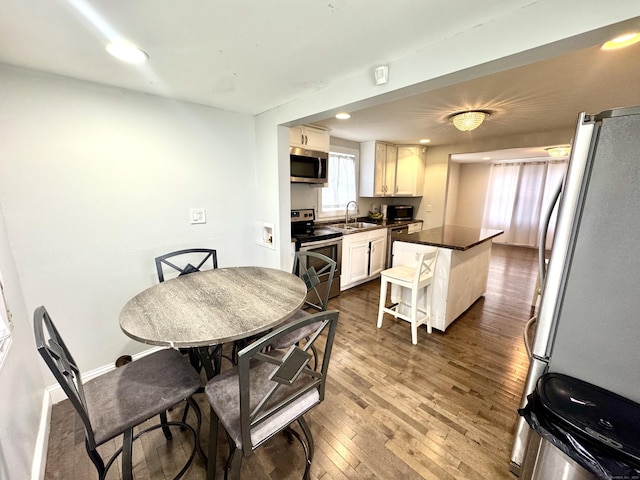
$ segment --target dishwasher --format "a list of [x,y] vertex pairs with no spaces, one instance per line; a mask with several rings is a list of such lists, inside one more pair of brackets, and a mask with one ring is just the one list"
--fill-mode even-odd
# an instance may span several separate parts
[[409,225],[399,225],[401,226],[390,227],[388,228],[387,247],[387,257],[386,268],[390,268],[392,265],[392,249],[393,237],[398,234],[405,234],[409,233]]

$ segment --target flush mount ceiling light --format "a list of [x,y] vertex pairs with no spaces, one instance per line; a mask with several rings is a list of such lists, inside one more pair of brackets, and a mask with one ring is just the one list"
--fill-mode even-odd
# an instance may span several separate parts
[[430,139],[424,138],[419,140],[419,143],[424,144],[430,143],[431,141]]
[[473,110],[467,111],[457,112],[450,115],[448,117],[459,131],[470,131],[478,128],[489,115],[491,112],[487,110]]
[[604,50],[611,50],[621,48],[640,42],[640,33],[636,32],[632,32],[615,38],[603,44],[601,48]]
[[149,57],[145,52],[132,45],[124,43],[109,43],[106,48],[111,55],[123,61],[131,63],[144,63]]
[[341,112],[337,114],[336,113],[335,118],[342,120],[350,119],[351,117],[352,116],[348,113],[346,112]]
[[562,146],[557,146],[546,148],[545,149],[550,156],[555,157],[563,157],[568,155],[570,151],[571,147],[568,145],[560,145]]

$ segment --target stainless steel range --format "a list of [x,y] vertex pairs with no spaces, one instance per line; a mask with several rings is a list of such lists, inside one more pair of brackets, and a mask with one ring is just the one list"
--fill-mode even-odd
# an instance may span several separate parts
[[[315,226],[315,209],[298,209],[296,210],[291,210],[291,233],[292,237],[296,242],[296,251],[310,251],[324,255],[336,261],[337,265],[330,291],[329,298],[332,298],[340,294],[340,279],[342,248],[342,232],[336,230],[329,227]],[[317,288],[322,293],[326,288],[328,274],[320,277],[321,282]]]

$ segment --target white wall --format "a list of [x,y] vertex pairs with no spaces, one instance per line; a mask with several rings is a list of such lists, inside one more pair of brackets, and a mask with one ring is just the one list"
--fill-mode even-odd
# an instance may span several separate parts
[[[118,312],[130,297],[157,282],[153,258],[160,254],[189,246],[216,247],[220,266],[254,263],[254,232],[249,216],[253,202],[254,123],[251,117],[57,77],[4,67],[0,68],[0,122],[4,127],[0,161],[0,199],[28,312],[44,303],[63,334],[82,369],[87,370],[112,363],[120,354],[141,352],[146,346],[127,338],[119,329]],[[194,207],[206,208],[207,224],[189,225],[188,210]]]
[[45,386],[48,384],[40,368],[35,368],[41,360],[35,349],[33,338],[31,317],[25,305],[7,234],[4,218],[0,208],[0,270],[3,279],[7,306],[11,313],[14,327],[12,333],[12,343],[0,374],[0,390],[1,394],[0,407],[0,480],[26,479],[30,478]]
[[490,164],[469,163],[460,165],[460,173],[459,177],[456,213],[454,224],[468,227],[481,228],[490,170]]

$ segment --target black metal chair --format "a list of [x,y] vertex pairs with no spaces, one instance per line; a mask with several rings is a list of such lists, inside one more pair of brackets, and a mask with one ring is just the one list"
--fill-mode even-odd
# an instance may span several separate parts
[[[307,294],[304,307],[295,314],[288,322],[292,322],[310,315],[306,308],[312,311],[326,311],[328,304],[331,286],[333,281],[337,265],[334,260],[324,255],[314,252],[299,251],[295,254],[292,273],[303,279],[307,287]],[[316,329],[312,323],[305,329],[294,331],[289,335],[278,338],[270,347],[276,349],[285,349],[306,337]],[[317,352],[312,349],[316,366],[317,364]],[[323,288],[318,288],[321,284]]]
[[[84,425],[86,450],[97,470],[100,480],[104,479],[117,457],[122,454],[122,479],[133,480],[132,461],[133,441],[153,430],[162,428],[167,439],[171,438],[169,427],[174,426],[191,431],[194,441],[194,447],[187,461],[175,478],[179,479],[186,473],[197,451],[205,460],[205,456],[200,447],[199,436],[201,417],[199,408],[191,396],[200,386],[200,377],[179,352],[171,349],[161,350],[99,376],[86,382],[82,382],[80,371],[44,306],[40,306],[34,312],[34,332],[37,349],[74,407]],[[185,399],[196,413],[197,425],[195,429],[185,422],[167,421],[166,410]],[[98,452],[97,447],[123,434],[123,443],[106,463]],[[159,414],[162,422],[134,433],[134,427]]]
[[[166,271],[173,274],[177,277],[201,271],[205,266],[214,269],[218,268],[217,257],[217,251],[214,249],[198,248],[193,248],[170,252],[155,258],[155,263],[159,282],[165,282],[165,268],[169,267]],[[214,374],[220,371],[221,367],[222,349],[222,345],[214,345],[203,350],[204,347],[199,349],[191,348],[180,348],[179,351],[188,357],[191,364],[198,372],[207,367],[202,361],[209,361],[212,365]],[[183,413],[183,422],[188,414],[189,405],[187,404]],[[210,265],[205,265],[210,261]],[[206,354],[202,352],[206,349]],[[201,393],[203,389],[198,390]]]
[[[208,260],[211,260],[211,268],[215,269],[218,268],[217,259],[217,253],[215,249],[193,248],[171,252],[155,258],[155,262],[159,281],[161,282],[165,281],[165,267],[169,267],[169,272],[175,273],[179,276],[199,271],[204,267]],[[180,258],[181,262],[176,262],[183,266],[179,266],[174,263],[176,258]],[[196,263],[195,266],[190,262]]]
[[[306,458],[304,479],[308,479],[314,452],[314,445],[311,431],[303,415],[323,401],[330,358],[337,325],[339,312],[329,311],[310,315],[287,324],[273,331],[241,350],[238,355],[238,365],[223,372],[209,381],[204,390],[211,405],[211,423],[209,443],[209,472],[215,472],[216,464],[218,421],[224,426],[230,445],[230,454],[225,466],[225,480],[230,470],[233,479],[239,479],[242,458],[248,456],[256,449],[279,432],[284,431],[298,439],[303,446]],[[310,325],[315,325],[314,331],[300,341],[301,345],[293,345],[285,352],[274,350],[264,352],[265,348],[282,338],[302,330],[307,331]],[[308,352],[314,344],[320,345],[321,359],[319,371],[308,366],[311,356]],[[307,442],[291,427],[294,422],[298,422]]]

